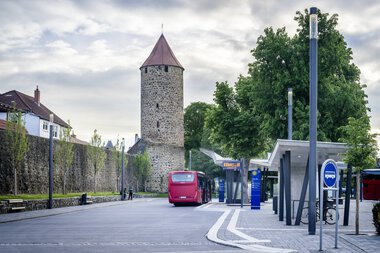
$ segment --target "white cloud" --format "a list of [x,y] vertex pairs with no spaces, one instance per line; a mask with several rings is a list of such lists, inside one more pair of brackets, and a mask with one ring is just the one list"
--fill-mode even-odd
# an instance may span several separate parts
[[176,56],[185,68],[185,106],[195,101],[211,102],[216,81],[229,81],[232,85],[240,74],[247,73],[247,64],[253,60],[250,52],[265,27],[272,26],[276,29],[285,26],[290,36],[296,32],[297,24],[293,19],[297,10],[301,11],[314,5],[324,12],[339,13],[338,28],[342,33],[354,53],[354,62],[362,71],[361,78],[368,86],[367,91],[370,103],[373,129],[380,129],[380,108],[376,103],[379,98],[380,78],[378,58],[380,54],[380,21],[378,16],[380,5],[376,0],[354,1],[305,0],[285,1],[235,1],[231,0],[209,1],[174,0],[156,1],[145,0],[139,1],[5,1],[0,1],[0,92],[16,89],[27,94],[32,94],[36,83],[40,86],[44,103],[65,119],[70,119],[79,137],[88,140],[95,126],[105,138],[115,138],[118,133],[122,136],[133,140],[135,132],[139,132],[140,67],[151,51],[161,32],[161,24],[164,24],[164,33]]

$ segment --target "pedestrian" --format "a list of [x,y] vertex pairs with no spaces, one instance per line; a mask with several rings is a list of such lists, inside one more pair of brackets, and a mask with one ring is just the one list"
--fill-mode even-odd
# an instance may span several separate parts
[[124,187],[123,192],[122,200],[125,200],[126,196],[126,187],[125,189]]
[[129,186],[129,191],[128,200],[132,200],[133,198],[133,187],[131,186]]

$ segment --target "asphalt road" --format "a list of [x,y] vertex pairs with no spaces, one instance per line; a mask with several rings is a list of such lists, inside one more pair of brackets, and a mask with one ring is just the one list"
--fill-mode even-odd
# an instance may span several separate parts
[[140,202],[126,202],[120,205],[102,207],[57,215],[0,224],[0,252],[52,252],[56,253],[61,252],[181,252],[218,251],[225,252],[236,251],[232,248],[216,244],[207,240],[205,236],[210,228],[220,216],[221,212],[209,212],[201,211],[193,206],[175,207],[168,203],[166,199],[154,199]]

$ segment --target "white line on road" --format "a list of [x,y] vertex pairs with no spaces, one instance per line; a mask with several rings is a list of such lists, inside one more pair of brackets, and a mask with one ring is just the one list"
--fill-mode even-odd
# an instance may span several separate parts
[[[213,225],[209,231],[206,236],[209,240],[219,244],[235,247],[247,250],[254,252],[271,253],[281,253],[296,252],[293,250],[287,249],[275,248],[259,245],[246,245],[234,242],[235,241],[227,241],[220,239],[217,235],[219,230],[230,213],[232,211],[227,209],[228,210],[224,210],[224,212],[214,225]],[[238,211],[235,219],[237,220],[240,211],[241,210],[237,209]],[[250,242],[248,243],[253,243],[244,239],[244,243]],[[234,223],[232,223],[231,227],[233,228]],[[249,235],[245,235],[245,237],[247,236]],[[235,225],[236,227],[236,222]]]
[[269,242],[271,241],[269,240],[261,240],[250,236],[242,232],[237,230],[236,227],[238,219],[240,213],[240,209],[236,209],[226,229],[238,236],[252,243]]

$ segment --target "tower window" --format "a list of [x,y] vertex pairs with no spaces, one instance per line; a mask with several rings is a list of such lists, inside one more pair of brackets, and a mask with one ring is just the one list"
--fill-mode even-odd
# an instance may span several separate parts
[[147,73],[147,67],[145,67],[145,73]]
[[157,128],[161,127],[160,126],[159,121],[157,121]]
[[157,102],[156,107],[158,110],[159,108],[159,104]]
[[168,66],[165,66],[165,72],[168,72]]

